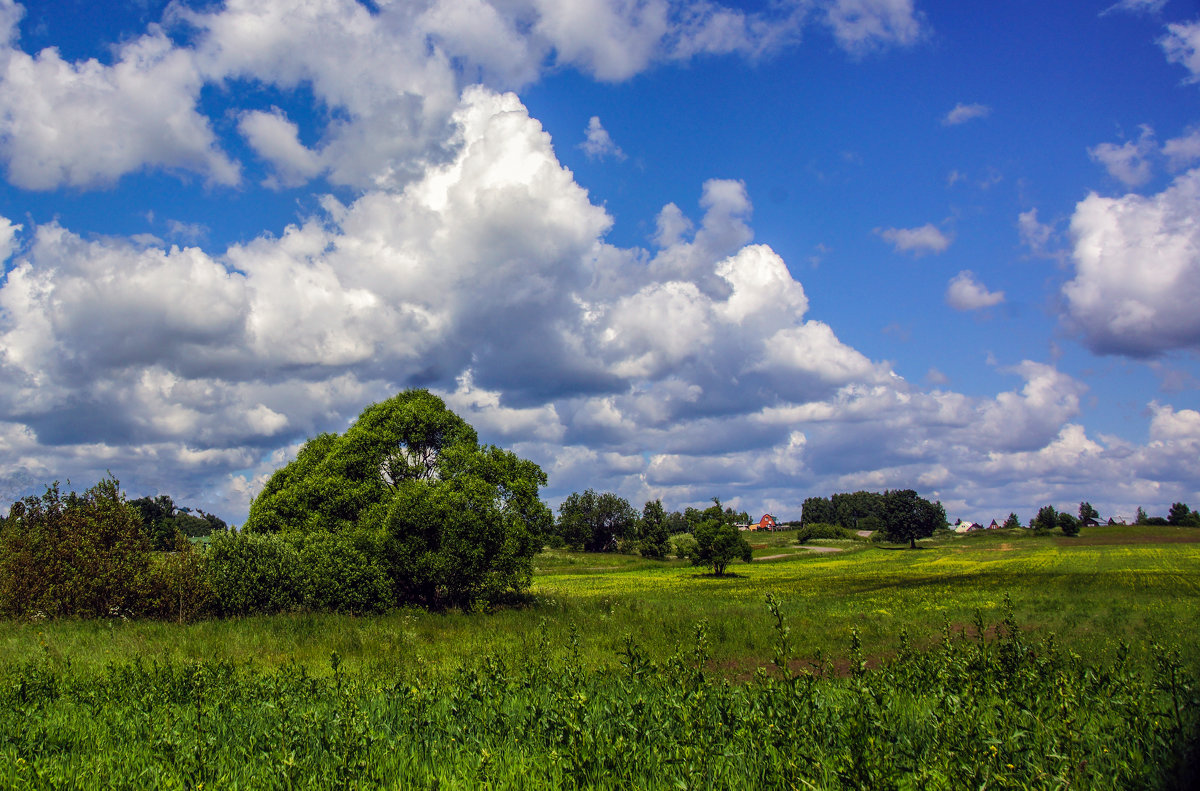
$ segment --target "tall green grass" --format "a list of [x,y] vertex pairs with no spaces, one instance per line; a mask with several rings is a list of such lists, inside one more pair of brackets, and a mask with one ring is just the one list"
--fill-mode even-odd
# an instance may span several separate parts
[[535,634],[529,655],[520,659],[489,654],[464,661],[448,676],[429,673],[420,662],[349,673],[336,653],[321,677],[294,663],[268,669],[222,661],[136,661],[88,671],[44,660],[17,663],[0,672],[0,786],[11,789],[180,788],[331,789],[354,788],[763,788],[1178,788],[1195,768],[1194,744],[1200,707],[1197,678],[1173,651],[1155,648],[1147,665],[1133,662],[1124,648],[1086,658],[1058,646],[1051,636],[1030,637],[1009,612],[999,624],[986,624],[979,615],[972,636],[954,636],[947,625],[928,650],[916,650],[902,634],[898,654],[870,670],[856,633],[851,632],[846,666],[817,660],[795,670],[791,629],[774,603],[772,668],[736,685],[713,672],[709,625],[694,623],[690,640],[662,661],[655,661],[631,635],[623,637],[611,671],[585,671],[575,630],[558,646],[546,631]]

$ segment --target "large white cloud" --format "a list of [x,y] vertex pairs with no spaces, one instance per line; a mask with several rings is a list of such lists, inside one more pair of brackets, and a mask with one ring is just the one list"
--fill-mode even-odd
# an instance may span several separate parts
[[1075,278],[1063,286],[1068,317],[1090,347],[1097,352],[1151,357],[1174,349],[1200,348],[1200,313],[1196,309],[1200,295],[1200,168],[1179,175],[1169,187],[1152,197],[1133,194],[1111,199],[1092,194],[1078,204],[1071,221]]
[[0,0],[0,37],[5,43],[0,46],[0,158],[6,163],[9,181],[23,188],[43,190],[64,186],[87,188],[110,185],[125,174],[148,166],[193,171],[218,184],[233,185],[240,181],[239,167],[218,149],[209,121],[197,111],[196,102],[203,80],[189,51],[177,49],[158,26],[119,47],[114,64],[105,66],[94,59],[76,63],[64,61],[55,49],[46,49],[33,56],[13,47],[21,9],[9,0]]
[[[181,47],[155,29],[125,45],[113,64],[71,63],[14,49],[17,6],[0,0],[11,62],[33,63],[38,80],[60,75],[108,129],[139,124],[119,158],[88,157],[103,140],[41,141],[43,185],[96,186],[146,166],[192,170],[215,182],[233,182],[237,166],[218,150],[196,105],[198,90],[249,81],[288,91],[305,85],[332,121],[314,135],[274,106],[235,107],[229,117],[269,171],[269,186],[293,186],[320,175],[349,188],[294,225],[223,249],[79,234],[63,224],[0,223],[0,252],[14,259],[0,286],[0,500],[59,477],[88,482],[111,468],[137,493],[159,489],[238,519],[269,471],[295,454],[298,441],[321,430],[341,430],[364,405],[410,385],[432,386],[489,438],[538,460],[551,475],[551,496],[589,486],[618,490],[635,501],[661,495],[674,507],[720,495],[736,505],[795,513],[806,495],[863,487],[918,486],[973,517],[1008,503],[1076,495],[1081,486],[1112,483],[1113,502],[1155,504],[1185,497],[1195,474],[1160,473],[1196,453],[1195,411],[1154,403],[1151,438],[1141,447],[1090,435],[1078,425],[1084,386],[1051,366],[1024,360],[1009,370],[1019,386],[991,397],[922,390],[837,337],[836,324],[809,317],[809,295],[774,249],[754,242],[751,196],[738,180],[714,179],[703,184],[698,218],[669,203],[659,214],[652,249],[621,249],[604,241],[612,220],[559,162],[548,135],[507,87],[535,80],[545,68],[570,66],[600,79],[623,79],[656,63],[715,51],[758,55],[793,41],[812,14],[852,52],[920,37],[920,20],[909,0],[859,0],[771,5],[761,15],[700,3],[511,1],[382,2],[374,12],[351,0],[231,1],[199,12],[175,5],[166,26],[190,31]],[[951,241],[939,229],[927,227],[879,232],[903,250],[940,253]],[[121,82],[159,76],[157,106],[137,104],[139,82]],[[74,94],[50,91],[39,111],[58,119]],[[7,75],[2,90],[33,89]],[[1144,211],[1127,197],[1110,206]]]
[[[30,55],[19,48],[17,30],[23,8],[12,0],[0,0],[0,153],[13,184],[30,189],[107,187],[128,173],[150,168],[195,172],[217,185],[238,185],[242,168],[225,153],[198,105],[202,87],[226,88],[232,80],[260,83],[291,92],[309,88],[327,116],[315,147],[300,144],[291,121],[272,108],[244,107],[238,128],[273,171],[266,186],[297,186],[321,174],[336,185],[358,188],[398,188],[422,175],[426,166],[452,157],[446,142],[461,89],[478,81],[497,89],[515,89],[534,81],[548,68],[573,67],[601,80],[625,80],[661,62],[730,52],[753,58],[797,42],[811,5],[807,0],[786,2],[752,13],[707,2],[669,2],[665,0],[425,0],[380,3],[372,9],[356,0],[229,0],[217,6],[170,4],[162,23],[119,47],[112,62],[64,60],[55,48]],[[909,0],[838,0],[829,11],[839,40],[851,51],[911,41],[915,25]],[[189,43],[180,46],[169,34],[180,33]]]

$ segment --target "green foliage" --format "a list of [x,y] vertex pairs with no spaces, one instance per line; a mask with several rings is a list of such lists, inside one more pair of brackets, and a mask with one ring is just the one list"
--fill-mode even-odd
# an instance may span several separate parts
[[214,660],[117,663],[90,674],[42,659],[0,666],[0,788],[130,788],[130,777],[147,788],[341,789],[345,788],[644,789],[677,788],[836,789],[879,788],[1183,788],[1196,766],[1187,749],[1199,736],[1198,674],[1173,651],[1159,648],[1149,664],[1136,663],[1125,648],[1084,656],[1060,649],[1052,635],[1033,637],[1010,614],[989,629],[980,616],[971,632],[946,628],[927,650],[917,650],[903,633],[895,657],[867,665],[856,632],[851,633],[848,672],[838,673],[828,660],[797,667],[786,617],[772,600],[775,638],[770,649],[772,668],[735,685],[713,674],[710,624],[698,621],[671,654],[657,657],[628,635],[604,663],[613,670],[581,671],[576,638],[554,648],[543,628],[520,661],[491,653],[463,658],[454,674],[433,676],[416,663],[355,674],[335,651],[320,675],[292,663],[275,670]]
[[305,610],[321,610],[356,613],[378,612],[387,608],[394,599],[390,581],[382,562],[382,536],[363,530],[348,530],[336,534],[327,532],[268,534],[256,534],[227,532],[214,534],[204,554],[204,574],[211,593],[216,615],[237,616]]
[[206,551],[206,575],[214,595],[216,611],[221,616],[239,616],[296,610],[302,606],[302,573],[299,553],[294,544],[281,535],[228,532],[212,536]]
[[128,502],[140,513],[143,529],[149,536],[153,550],[168,551],[174,547],[176,533],[188,537],[196,537],[207,536],[215,530],[228,530],[226,523],[218,517],[200,510],[193,515],[190,508],[178,508],[169,495],[158,495],[154,497],[142,497]]
[[940,502],[932,503],[918,496],[914,490],[892,490],[884,494],[882,520],[884,524],[883,532],[889,540],[898,543],[907,541],[915,549],[917,539],[932,536],[935,530],[945,527],[947,523],[945,512]]
[[1021,524],[1019,519],[1015,513],[1010,512],[1003,524],[1003,528],[1010,529],[1020,528]]
[[1087,501],[1082,501],[1079,506],[1079,516],[1078,518],[1081,523],[1085,523],[1090,520],[1097,521],[1100,519],[1098,511]]
[[638,514],[628,501],[611,492],[597,493],[590,488],[582,493],[572,493],[561,504],[555,529],[567,546],[573,549],[594,552],[606,552],[615,551],[620,543],[635,538],[638,525]]
[[1167,518],[1167,523],[1171,525],[1193,527],[1200,527],[1200,512],[1191,511],[1188,505],[1181,503],[1173,503],[1169,510]]
[[[547,480],[538,465],[493,446],[479,447],[474,430],[427,390],[410,390],[367,408],[343,435],[322,434],[307,442],[293,462],[274,473],[252,505],[245,529],[250,534],[346,532],[364,531],[378,538],[357,544],[353,551],[364,555],[370,571],[351,601],[337,603],[320,595],[306,598],[297,592],[231,596],[230,602],[264,601],[271,610],[285,610],[304,602],[325,602],[324,606],[353,609],[376,608],[377,571],[386,573],[395,601],[437,605],[490,600],[528,586],[532,572],[532,561],[551,525],[551,514],[537,494]],[[286,567],[287,550],[262,545],[264,552],[275,553]]]
[[692,557],[692,553],[695,551],[696,541],[693,533],[674,533],[670,538],[670,553],[680,559],[686,559]]
[[642,556],[662,560],[670,550],[669,540],[670,534],[667,521],[667,516],[660,500],[653,500],[645,503],[637,531],[641,538],[639,549]]
[[858,540],[858,535],[838,525],[823,523],[813,523],[805,525],[798,530],[796,536],[796,541],[802,545],[808,541],[814,539]]
[[[738,529],[728,522],[710,519],[701,523],[694,532],[696,544],[689,557],[693,566],[709,566],[715,575],[722,576],[731,561],[738,558],[748,563],[752,558],[752,551],[749,544]],[[716,507],[719,512],[719,502]]]
[[1059,512],[1057,520],[1058,525],[1064,535],[1073,537],[1078,535],[1080,531],[1080,522],[1067,512]]
[[205,557],[182,533],[176,533],[174,543],[168,553],[161,553],[150,569],[150,588],[142,611],[145,615],[166,620],[175,620],[181,623],[199,620],[216,614],[213,591],[206,573]]
[[801,520],[802,525],[817,523],[826,524],[837,522],[837,514],[830,499],[821,497],[809,497],[804,500],[802,505]]
[[100,616],[140,614],[150,590],[150,548],[137,511],[127,503],[115,478],[105,478],[81,495],[71,492],[63,496],[56,481],[41,497],[28,497],[13,506],[0,534],[0,612],[21,616]]
[[1040,508],[1036,516],[1031,521],[1031,525],[1037,534],[1045,534],[1051,531],[1058,526],[1058,513],[1052,505],[1047,505]]

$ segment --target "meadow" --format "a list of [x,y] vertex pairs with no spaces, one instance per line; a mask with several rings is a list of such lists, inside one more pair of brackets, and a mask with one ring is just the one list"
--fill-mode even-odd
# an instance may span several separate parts
[[1182,527],[1091,527],[1076,539],[1017,530],[940,537],[915,550],[861,542],[815,541],[801,548],[788,532],[753,535],[756,562],[730,566],[735,575],[717,579],[679,562],[556,551],[543,552],[529,596],[487,612],[400,610],[374,617],[298,614],[181,624],[120,620],[0,623],[0,784],[4,787],[347,787],[779,787],[1184,787],[1194,769],[1200,670],[1200,531]]

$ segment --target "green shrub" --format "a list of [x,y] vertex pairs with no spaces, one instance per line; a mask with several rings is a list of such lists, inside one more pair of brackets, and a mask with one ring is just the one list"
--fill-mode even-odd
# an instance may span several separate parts
[[336,534],[326,533],[291,534],[287,536],[298,552],[302,577],[298,585],[303,609],[357,613],[380,612],[386,610],[393,599],[390,582],[383,563],[380,536],[363,530],[352,530]]
[[688,533],[677,533],[670,536],[669,541],[670,553],[678,558],[684,558],[689,557],[696,547],[696,540],[692,534]]
[[304,581],[299,553],[294,543],[276,534],[254,534],[227,532],[213,535],[205,552],[205,566],[206,576],[213,593],[216,611],[222,616],[239,616],[297,610],[302,606]]
[[183,622],[198,620],[214,614],[214,593],[206,572],[205,557],[184,535],[177,532],[171,552],[159,553],[150,567],[149,587],[142,613],[148,616]]
[[28,497],[13,506],[0,534],[0,612],[19,616],[80,616],[137,615],[145,606],[150,583],[150,547],[136,510],[127,503],[115,478],[105,478],[81,495],[71,492],[63,497],[56,482],[40,497]]
[[798,531],[796,539],[798,543],[803,544],[810,540],[817,539],[858,540],[858,536],[853,532],[838,525],[823,523],[813,523],[802,526]]

